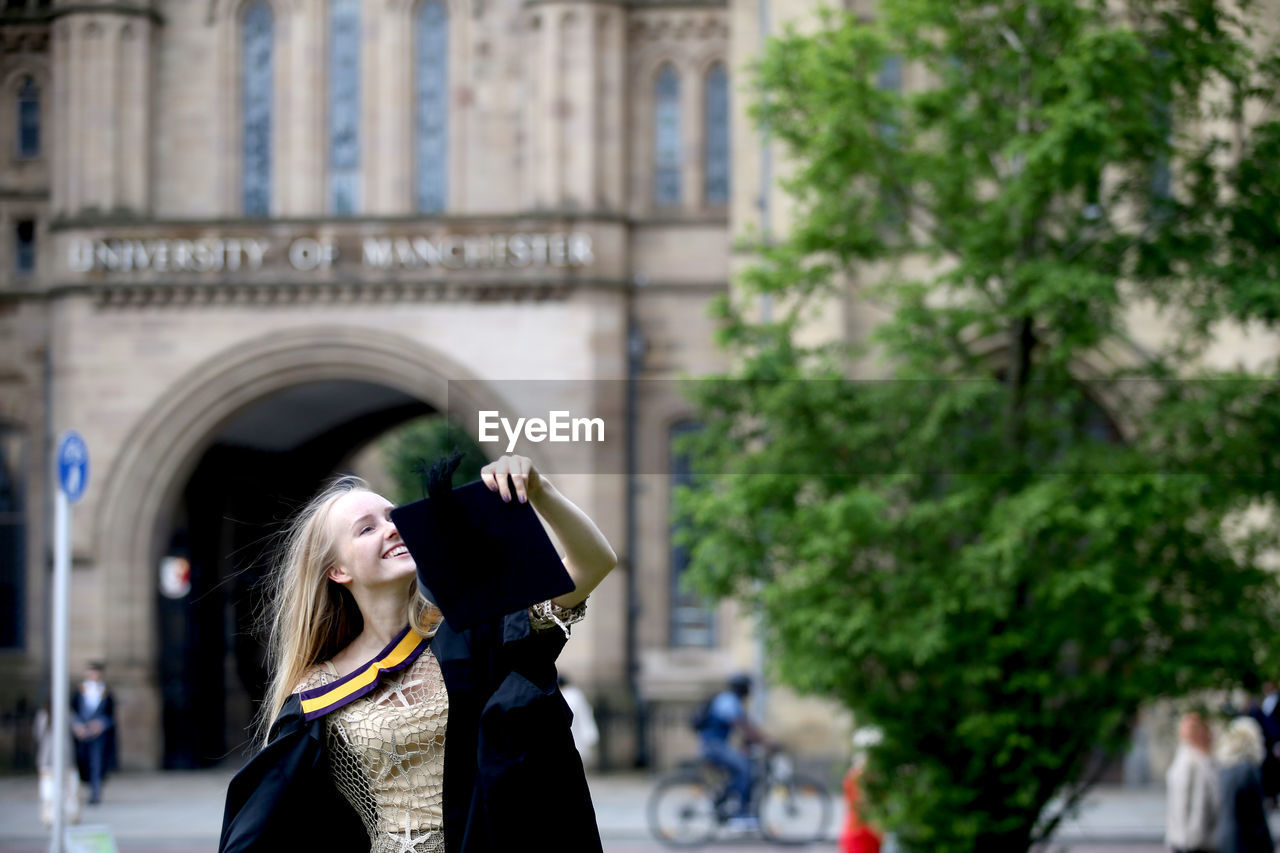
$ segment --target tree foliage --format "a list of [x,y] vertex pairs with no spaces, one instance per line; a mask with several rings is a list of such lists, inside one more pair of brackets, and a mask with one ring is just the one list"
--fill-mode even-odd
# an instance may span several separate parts
[[[1273,331],[1280,318],[1280,127],[1274,102],[1280,61],[1252,26],[1254,9],[1205,0],[983,0],[882,0],[874,23],[830,12],[817,32],[775,38],[757,67],[754,114],[785,147],[794,167],[787,188],[797,202],[794,224],[718,307],[735,371],[699,384],[702,431],[688,442],[703,481],[679,495],[694,579],[707,593],[742,597],[761,612],[778,677],[799,689],[832,697],[885,731],[866,778],[873,804],[910,851],[1023,851],[1047,835],[1088,784],[1095,755],[1122,748],[1142,702],[1230,683],[1272,661],[1277,589],[1262,560],[1277,546],[1273,521],[1280,475],[1280,399],[1275,362],[1214,373],[1203,366],[1208,345],[1243,328]],[[806,325],[848,289],[885,316],[868,341],[812,344]],[[1167,332],[1159,346],[1134,341],[1131,330],[1154,315]],[[895,61],[910,75],[905,92],[880,85]],[[751,319],[760,294],[773,301],[770,322]],[[848,378],[871,362],[880,382]]]
[[479,479],[481,468],[489,461],[481,449],[464,430],[451,422],[443,415],[436,414],[413,420],[394,430],[381,440],[386,459],[386,469],[394,484],[393,500],[400,505],[425,498],[424,469],[454,451],[461,451],[465,454],[453,478],[454,485],[459,485]]

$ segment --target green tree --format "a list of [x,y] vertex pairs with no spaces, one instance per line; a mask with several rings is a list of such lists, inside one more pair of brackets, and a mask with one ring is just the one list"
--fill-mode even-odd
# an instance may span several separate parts
[[465,454],[453,478],[454,485],[461,485],[479,479],[481,468],[489,461],[475,441],[461,428],[449,421],[444,415],[435,414],[413,420],[392,431],[381,440],[388,473],[394,484],[394,495],[390,496],[398,505],[425,498],[425,469],[443,457],[457,450]]
[[[679,495],[695,583],[710,594],[739,596],[761,613],[777,677],[799,689],[833,698],[885,732],[866,779],[879,818],[914,852],[1022,851],[1047,836],[1091,782],[1097,755],[1122,750],[1142,702],[1230,683],[1272,661],[1277,586],[1260,559],[1277,544],[1269,517],[1280,481],[1280,403],[1274,362],[1252,372],[1206,373],[1200,355],[1228,321],[1272,329],[1280,319],[1280,125],[1272,103],[1280,64],[1249,27],[1253,8],[1208,1],[882,0],[876,22],[828,12],[819,31],[775,38],[757,66],[754,114],[788,150],[797,215],[785,239],[768,247],[719,310],[734,372],[699,384],[702,431],[688,441],[704,481]],[[886,314],[868,342],[806,345],[805,326],[847,288]],[[1172,331],[1158,352],[1129,338],[1135,309],[1156,311]],[[900,63],[914,83],[904,92],[883,86],[887,63]],[[772,301],[772,319],[754,323],[751,309],[763,294]],[[882,382],[849,381],[870,362]]]

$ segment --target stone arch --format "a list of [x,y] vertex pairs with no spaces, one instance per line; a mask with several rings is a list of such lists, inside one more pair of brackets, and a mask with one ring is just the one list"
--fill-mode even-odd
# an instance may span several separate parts
[[727,73],[732,81],[732,66],[727,56],[728,50],[722,46],[711,46],[697,52],[690,62],[692,73],[696,75],[699,81],[703,80],[716,64],[723,65]]
[[11,98],[16,97],[24,81],[28,77],[32,78],[43,97],[51,88],[51,77],[46,64],[33,57],[23,57],[6,71],[0,84],[0,88]]
[[[1138,425],[1123,416],[1127,401],[1123,392],[1127,383],[1110,381],[1117,371],[1149,363],[1155,353],[1130,337],[1124,337],[1073,360],[1068,367],[1073,380],[1088,388],[1088,396],[1099,408],[1122,441],[1130,441],[1137,435]],[[1012,345],[1007,334],[993,334],[969,340],[969,345],[981,364],[993,371],[1004,364]]]
[[[162,546],[163,520],[200,457],[220,428],[246,407],[277,392],[306,382],[339,379],[371,382],[399,390],[444,410],[449,394],[448,381],[477,378],[453,360],[410,339],[344,327],[315,327],[303,330],[266,336],[228,348],[179,381],[144,415],[104,480],[102,504],[93,525],[95,549],[110,607],[126,630],[108,637],[107,658],[130,668],[139,681],[149,680],[156,656],[152,572]],[[499,395],[476,382],[467,382],[465,391],[454,388],[451,409],[458,410],[459,392],[484,399],[463,400],[463,409],[502,407]]]

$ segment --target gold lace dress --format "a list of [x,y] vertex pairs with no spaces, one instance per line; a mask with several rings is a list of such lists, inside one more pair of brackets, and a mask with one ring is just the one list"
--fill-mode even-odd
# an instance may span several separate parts
[[[428,647],[408,666],[397,672],[382,672],[376,689],[326,715],[327,746],[334,784],[359,815],[371,840],[371,853],[444,853],[443,790],[445,744],[449,701],[436,657]],[[585,602],[568,611],[547,602],[529,609],[533,630],[563,629],[585,616]],[[310,671],[297,690],[306,690],[330,684],[339,678],[331,661]]]

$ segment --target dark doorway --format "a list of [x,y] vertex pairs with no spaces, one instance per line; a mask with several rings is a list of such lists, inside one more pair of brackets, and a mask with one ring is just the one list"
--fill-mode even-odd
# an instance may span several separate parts
[[199,460],[175,509],[167,557],[186,559],[189,566],[190,591],[172,598],[158,591],[159,676],[163,707],[163,766],[168,769],[206,767],[225,761],[241,762],[251,735],[248,728],[265,688],[264,653],[259,639],[260,583],[271,562],[278,527],[332,475],[346,473],[351,454],[397,424],[433,411],[428,405],[398,391],[368,382],[330,381],[295,386],[248,407],[222,429]]

